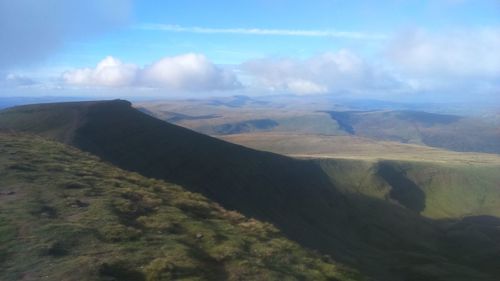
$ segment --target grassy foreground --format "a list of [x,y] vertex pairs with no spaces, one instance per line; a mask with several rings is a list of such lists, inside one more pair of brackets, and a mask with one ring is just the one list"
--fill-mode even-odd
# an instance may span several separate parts
[[304,249],[283,237],[272,225],[247,218],[235,212],[226,210],[200,195],[188,192],[181,187],[158,180],[151,179],[113,167],[100,161],[95,157],[64,145],[33,136],[23,135],[0,134],[0,280],[246,280],[362,280],[358,274],[342,266],[337,265],[327,256],[320,256]]

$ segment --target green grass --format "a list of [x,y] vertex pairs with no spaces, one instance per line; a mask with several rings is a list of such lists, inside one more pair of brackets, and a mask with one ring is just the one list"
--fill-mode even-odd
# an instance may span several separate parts
[[[401,176],[418,188],[424,195],[425,199],[424,203],[425,207],[420,215],[435,219],[453,219],[471,216],[489,215],[500,217],[500,164],[469,164],[452,162],[448,163],[441,163],[406,161],[372,161],[337,159],[323,159],[318,161],[335,185],[347,193],[358,193],[385,200],[391,200],[390,192],[396,187],[391,186],[391,180],[382,176],[378,171],[382,163],[400,172]],[[400,188],[409,188],[404,183]]]
[[[77,103],[69,102],[59,106],[56,104],[43,104],[23,107],[23,106],[7,109],[0,111],[0,118],[2,121],[0,125],[0,130],[10,130],[15,126],[17,131],[25,131],[34,134],[41,134],[48,138],[64,141],[71,139],[73,132],[79,123],[83,121],[81,118],[86,108],[85,106],[81,106]],[[32,118],[31,114],[36,114],[36,118]]]
[[335,186],[347,193],[356,193],[379,199],[392,201],[390,194],[392,190],[390,179],[385,179],[378,172],[380,163],[384,163],[401,172],[402,176],[415,185],[425,194],[425,207],[420,214],[433,219],[450,219],[481,215],[500,216],[500,159],[499,155],[479,153],[461,153],[415,145],[369,140],[356,137],[340,136],[325,136],[278,134],[274,133],[253,133],[230,136],[223,139],[265,150],[312,159],[317,158],[317,161]]
[[95,157],[64,145],[31,136],[0,134],[0,280],[213,280],[361,280],[359,274],[335,263],[329,258],[313,254],[287,239],[272,225],[247,218],[234,211],[228,211],[200,195],[185,191],[182,187],[121,170],[100,161]]
[[436,218],[453,218],[469,216],[486,215],[490,215],[500,217],[500,172],[500,165],[453,165],[435,164],[433,165],[418,163],[409,166],[406,172],[408,178],[417,184],[426,193],[426,208],[422,214],[426,216]]

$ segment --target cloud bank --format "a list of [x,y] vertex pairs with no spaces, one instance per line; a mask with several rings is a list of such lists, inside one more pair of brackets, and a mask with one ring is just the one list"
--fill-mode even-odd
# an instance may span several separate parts
[[393,39],[386,51],[388,62],[400,76],[404,78],[410,86],[416,90],[435,91],[443,90],[452,91],[495,91],[499,92],[500,64],[500,29],[486,28],[480,28],[469,30],[456,30],[439,34],[426,32],[422,30],[415,30],[401,33]]
[[128,21],[131,11],[132,0],[87,0],[83,1],[75,0],[0,0],[0,68],[6,69],[13,66],[32,63],[42,59],[62,47],[65,42],[72,39],[81,39],[101,33]]
[[10,73],[1,78],[0,76],[0,86],[3,87],[7,88],[26,87],[33,86],[39,84],[36,81],[26,76],[18,74]]
[[479,29],[471,30],[453,31],[449,33],[437,35],[428,33],[422,30],[416,30],[400,34],[392,42],[387,52],[390,60],[398,66],[401,71],[414,75],[424,76],[433,75],[456,77],[492,77],[500,75],[500,29]]
[[246,62],[242,66],[243,71],[252,77],[255,84],[259,86],[275,92],[286,92],[300,95],[334,93],[341,91],[359,92],[371,90],[383,89],[395,86],[397,82],[387,74],[382,71],[375,68],[349,50],[341,50],[335,53],[331,52],[320,54],[304,60],[286,58],[276,59],[263,59]]
[[182,55],[164,58],[144,67],[140,67],[134,64],[126,64],[117,59],[110,56],[99,62],[95,68],[83,68],[68,71],[62,74],[62,79],[66,84],[78,86],[91,87],[141,87],[158,88],[181,92],[186,91],[194,92],[201,91],[206,91],[229,90],[242,87],[236,76],[233,72],[226,70],[215,65],[204,56],[199,54],[190,53]]
[[[137,89],[141,88],[164,89],[175,93],[232,90],[245,91],[246,94],[288,94],[305,95],[328,94],[354,94],[367,97],[381,93],[387,97],[408,94],[430,94],[438,96],[467,95],[477,97],[481,94],[496,95],[500,94],[500,51],[500,28],[474,28],[430,33],[423,30],[414,30],[399,33],[379,46],[378,51],[370,57],[363,58],[351,50],[346,49],[318,54],[305,59],[272,57],[249,60],[238,65],[231,66],[235,71],[216,65],[200,54],[193,53],[176,56],[166,57],[145,66],[123,62],[113,57],[107,57],[94,67],[70,70],[61,75],[63,84],[84,88],[100,87]],[[277,33],[295,36],[317,36],[313,34],[294,33],[290,30],[241,30],[197,29],[192,32],[208,33],[227,33],[272,34]],[[21,85],[30,81],[27,77],[19,78],[4,79],[3,85]],[[173,26],[171,31],[190,32],[189,28]]]

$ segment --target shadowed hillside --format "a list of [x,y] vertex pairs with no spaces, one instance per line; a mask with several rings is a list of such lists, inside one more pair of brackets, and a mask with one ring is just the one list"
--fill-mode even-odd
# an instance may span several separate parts
[[[0,113],[0,129],[30,132],[60,140],[92,153],[122,168],[138,172],[149,177],[164,179],[203,194],[227,208],[237,210],[246,215],[273,223],[286,235],[306,246],[331,255],[335,259],[346,263],[379,280],[494,280],[487,275],[495,272],[495,255],[483,252],[483,248],[476,249],[476,260],[472,261],[461,258],[462,249],[455,246],[471,240],[470,246],[479,238],[463,235],[451,239],[441,223],[424,218],[404,207],[363,194],[345,193],[338,190],[323,169],[313,161],[298,160],[270,153],[257,151],[221,141],[156,119],[132,108],[127,101],[110,101],[92,103],[39,105],[14,108]],[[30,120],[54,120],[45,124],[45,130],[29,128]],[[487,241],[489,250],[498,251],[498,246],[495,241]]]
[[101,162],[95,157],[63,145],[32,136],[0,134],[0,279],[4,281],[13,280],[92,280],[112,281],[211,280],[362,280],[359,275],[335,264],[330,258],[311,253],[285,238],[272,226],[224,209],[200,195],[185,191],[182,187],[130,173]]

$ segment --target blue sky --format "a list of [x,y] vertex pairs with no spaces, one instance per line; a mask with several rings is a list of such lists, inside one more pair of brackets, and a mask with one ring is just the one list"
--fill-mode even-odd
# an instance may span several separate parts
[[157,1],[146,0],[134,2],[129,24],[98,38],[82,42],[75,42],[63,50],[62,55],[77,57],[82,56],[81,63],[96,63],[87,61],[90,55],[99,60],[108,54],[139,63],[147,63],[164,56],[191,52],[204,53],[216,63],[240,63],[246,60],[264,56],[306,56],[347,47],[355,48],[369,54],[377,51],[377,45],[384,43],[376,40],[351,40],[343,38],[295,36],[262,36],[239,34],[206,34],[135,29],[142,24],[155,24],[174,25],[188,28],[197,27],[220,29],[240,28],[245,29],[266,29],[359,32],[369,34],[384,34],[388,36],[406,29],[420,28],[437,31],[455,28],[468,28],[500,25],[500,9],[498,1],[302,1],[259,0],[253,1]]
[[5,42],[0,49],[0,95],[61,95],[110,93],[116,96],[124,95],[191,96],[241,94],[293,94],[297,95],[345,93],[365,97],[375,96],[384,97],[411,95],[476,96],[498,97],[500,72],[500,45],[500,1],[437,0],[431,1],[296,1],[274,0],[234,1],[171,1],[91,0],[87,1],[65,0],[0,0],[0,41]]

